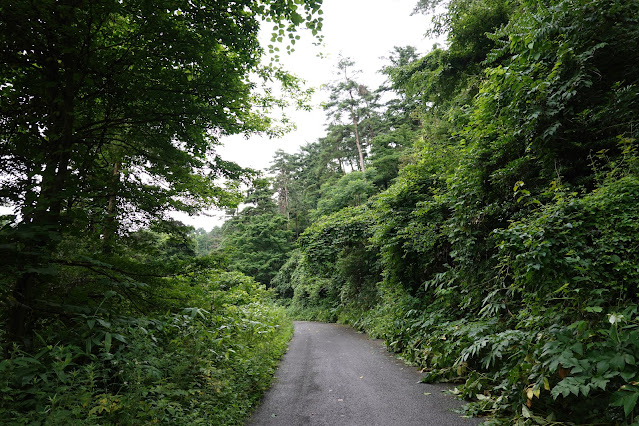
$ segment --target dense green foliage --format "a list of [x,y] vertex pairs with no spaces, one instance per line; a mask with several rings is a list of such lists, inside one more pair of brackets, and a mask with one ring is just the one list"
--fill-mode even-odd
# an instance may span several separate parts
[[[53,319],[39,327],[36,344],[30,352],[15,348],[9,358],[0,362],[1,382],[0,412],[4,424],[169,424],[241,424],[261,394],[269,385],[275,365],[284,351],[293,330],[283,311],[272,307],[263,288],[250,278],[237,273],[212,271],[172,280],[170,292],[179,300],[165,306],[168,314],[148,316],[122,316],[100,309],[75,314],[71,322]],[[107,292],[101,301],[103,306],[118,295]]]
[[[235,208],[242,199],[240,187],[255,180],[257,173],[221,159],[215,150],[222,135],[281,134],[287,127],[270,118],[272,109],[284,107],[291,99],[302,106],[308,93],[300,87],[300,80],[277,67],[276,60],[265,66],[257,36],[262,22],[274,24],[272,53],[294,44],[296,30],[304,26],[315,35],[322,25],[321,0],[232,1],[196,0],[44,0],[35,2],[20,0],[0,3],[0,203],[15,213],[0,217],[0,421],[4,424],[242,424],[266,386],[292,332],[290,321],[272,302],[272,294],[253,278],[242,274],[218,248],[223,244],[222,232],[197,232],[169,218],[173,210],[193,214],[212,206]],[[282,97],[274,97],[271,85],[281,88]]]
[[[256,41],[259,18],[275,21],[274,42],[304,23],[314,32],[321,26],[318,1],[233,2],[163,2],[150,10],[144,1],[17,2],[15,7],[0,6],[0,93],[0,148],[5,171],[0,198],[21,214],[0,220],[0,305],[4,359],[0,364],[0,415],[10,423],[239,423],[263,388],[291,330],[285,317],[269,300],[272,291],[297,318],[347,322],[387,341],[388,347],[425,371],[424,380],[454,381],[469,414],[486,415],[494,424],[636,424],[639,416],[639,159],[636,118],[639,112],[639,2],[624,0],[450,0],[419,0],[416,11],[437,11],[430,32],[447,36],[447,44],[421,56],[411,47],[395,48],[382,71],[388,82],[373,91],[359,80],[352,61],[342,57],[329,90],[327,134],[294,154],[276,153],[268,180],[215,157],[214,146],[220,134],[279,131],[253,105],[282,105],[266,91],[256,94],[248,73],[279,80],[286,91],[296,89],[299,81],[277,69],[258,65],[261,51]],[[192,212],[212,202],[234,208],[242,199],[236,188],[250,180],[248,196],[223,227],[210,233],[194,231],[166,218],[167,207]],[[213,184],[218,177],[228,178],[227,189]]]
[[[467,413],[493,416],[489,422],[511,424],[635,424],[639,413],[639,250],[636,242],[639,237],[639,160],[636,119],[639,109],[639,3],[619,0],[549,0],[545,2],[453,0],[434,20],[433,32],[447,35],[448,43],[419,58],[410,47],[396,50],[384,72],[390,80],[382,90],[396,94],[394,99],[374,111],[376,135],[368,141],[367,172],[320,178],[319,186],[297,187],[298,197],[306,191],[312,221],[300,236],[299,246],[272,282],[278,295],[297,317],[348,322],[386,340],[389,347],[424,370],[426,379],[458,382],[457,393],[468,400]],[[440,2],[423,1],[417,10],[429,11]],[[330,151],[330,136],[317,142]],[[302,168],[295,176],[312,173]]]
[[269,181],[265,179],[258,179],[253,184],[245,201],[250,204],[234,217],[229,220],[223,225],[220,251],[228,260],[230,269],[236,270],[253,277],[259,282],[267,285],[285,262],[289,253],[292,249],[292,231],[288,228],[286,218],[277,211],[277,207],[272,198],[273,194],[269,187]]

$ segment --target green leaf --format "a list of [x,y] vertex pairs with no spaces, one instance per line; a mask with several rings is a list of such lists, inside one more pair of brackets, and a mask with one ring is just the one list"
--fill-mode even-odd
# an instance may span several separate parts
[[112,341],[112,335],[110,332],[106,332],[108,333],[105,333],[104,346],[106,352],[110,352]]
[[567,377],[560,382],[551,390],[551,394],[555,400],[560,395],[566,397],[572,393],[576,396],[578,396],[581,390],[581,386],[585,383],[585,378],[581,377]]
[[612,399],[611,406],[618,406],[623,407],[626,418],[627,416],[628,418],[633,411],[639,399],[639,391],[636,390],[632,391],[622,389],[613,394]]
[[291,15],[291,20],[295,25],[299,25],[304,22],[304,18],[299,14],[295,12],[294,11]]
[[[597,362],[596,366],[598,375],[599,374],[602,374],[608,371],[610,367],[610,365],[608,361],[604,359]],[[596,377],[592,379],[594,380]]]

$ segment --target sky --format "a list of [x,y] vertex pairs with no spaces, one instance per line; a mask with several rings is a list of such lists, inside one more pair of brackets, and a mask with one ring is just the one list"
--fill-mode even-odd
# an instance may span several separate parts
[[[382,58],[389,56],[395,46],[414,46],[420,54],[430,51],[437,40],[427,39],[424,35],[430,25],[430,18],[421,14],[411,15],[417,0],[323,0],[323,46],[313,46],[314,39],[309,32],[300,31],[301,40],[296,43],[294,54],[281,53],[280,62],[285,69],[302,78],[316,90],[312,100],[313,112],[293,111],[287,113],[297,125],[297,129],[278,139],[270,139],[256,136],[246,139],[240,135],[223,139],[223,146],[218,149],[219,154],[226,160],[235,162],[242,166],[262,170],[268,168],[275,152],[279,149],[289,153],[297,152],[300,146],[315,141],[324,135],[325,117],[320,105],[329,94],[320,87],[334,79],[334,72],[340,55],[351,58],[362,72],[358,78],[365,85],[376,89],[385,79],[378,71],[389,62]],[[223,223],[223,213],[210,210],[207,216],[190,217],[179,214],[174,217],[187,224],[209,230]],[[266,26],[263,36],[264,44],[269,44],[270,26]]]

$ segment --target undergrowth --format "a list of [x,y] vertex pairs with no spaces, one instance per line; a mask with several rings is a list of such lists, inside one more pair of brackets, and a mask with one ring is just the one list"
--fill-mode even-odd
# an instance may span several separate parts
[[45,322],[38,329],[38,341],[28,353],[15,345],[9,357],[0,362],[0,417],[6,425],[62,425],[169,424],[242,425],[264,391],[270,386],[272,374],[292,335],[292,324],[283,309],[273,305],[267,292],[250,278],[237,273],[215,272],[195,287],[184,288],[185,293],[198,295],[190,300],[195,304],[174,313],[148,317],[131,317],[108,315],[101,311]]

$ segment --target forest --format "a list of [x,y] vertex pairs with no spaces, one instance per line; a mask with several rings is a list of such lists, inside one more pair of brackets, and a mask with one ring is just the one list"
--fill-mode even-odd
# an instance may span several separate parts
[[[423,381],[452,383],[467,415],[482,416],[486,425],[635,424],[639,421],[639,46],[639,1],[622,0],[417,0],[414,11],[433,17],[426,31],[447,41],[423,55],[409,45],[386,52],[385,83],[375,88],[360,79],[356,62],[341,56],[326,89],[326,135],[290,154],[279,150],[263,174],[222,159],[215,149],[226,134],[282,134],[287,128],[271,114],[288,103],[304,104],[309,98],[299,77],[286,72],[275,62],[264,65],[257,32],[264,21],[273,29],[271,50],[291,50],[302,28],[321,39],[321,0],[234,1],[44,0],[0,5],[0,107],[1,203],[15,211],[0,218],[0,417],[9,424],[243,424],[265,389],[292,333],[291,319],[343,322],[385,341],[388,348],[423,371]],[[170,210],[194,214],[212,205],[228,210],[228,221],[209,232],[172,220]]]

